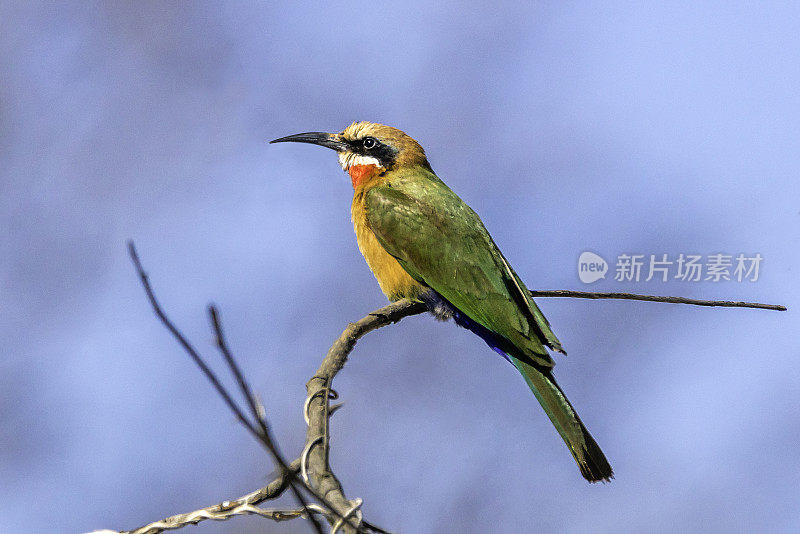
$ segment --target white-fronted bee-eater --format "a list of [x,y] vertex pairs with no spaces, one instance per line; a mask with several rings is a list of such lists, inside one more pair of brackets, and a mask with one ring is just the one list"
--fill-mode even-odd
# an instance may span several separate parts
[[422,301],[437,319],[453,319],[456,324],[473,332],[518,369],[568,447],[583,475],[589,482],[606,481],[613,477],[613,469],[554,379],[552,371],[554,363],[548,351],[565,352],[524,284],[499,249],[476,213],[459,198],[433,171],[421,146],[413,139],[398,129],[370,122],[355,122],[340,133],[311,132],[282,137],[271,142],[303,142],[327,147],[337,151],[341,166],[350,176],[354,190],[351,213],[359,248],[384,293],[392,301],[407,298]]

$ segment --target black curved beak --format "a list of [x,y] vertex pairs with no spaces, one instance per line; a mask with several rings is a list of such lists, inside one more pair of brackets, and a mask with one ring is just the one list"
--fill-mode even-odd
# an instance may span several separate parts
[[333,149],[339,152],[345,151],[350,149],[348,143],[338,134],[334,134],[322,132],[307,132],[283,137],[270,141],[270,143],[289,142],[296,142],[313,144]]

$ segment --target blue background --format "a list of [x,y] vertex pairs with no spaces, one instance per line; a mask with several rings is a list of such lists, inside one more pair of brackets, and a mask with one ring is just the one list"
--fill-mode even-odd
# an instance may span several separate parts
[[[518,272],[531,287],[612,290],[784,303],[789,313],[629,302],[541,299],[540,303],[570,356],[557,358],[556,376],[615,468],[616,480],[606,485],[585,484],[563,444],[515,370],[470,333],[425,317],[410,318],[361,341],[335,384],[347,404],[333,419],[332,462],[350,497],[363,497],[368,519],[399,532],[800,532],[798,284],[800,229],[799,161],[800,9],[783,4],[719,3],[507,3],[386,3],[90,2],[74,3],[4,2],[0,5],[0,430],[0,532],[79,532],[103,527],[124,529],[243,494],[266,483],[272,465],[152,315],[125,251],[125,239],[134,238],[164,307],[206,354],[217,361],[204,308],[211,300],[220,306],[231,344],[264,402],[285,455],[295,457],[302,447],[304,385],[343,326],[386,303],[355,245],[349,218],[350,184],[331,151],[305,145],[267,145],[267,139],[310,130],[340,131],[353,120],[374,120],[402,128],[422,143],[436,172],[476,210]],[[587,287],[577,279],[577,256],[590,249],[612,262],[620,253],[760,253],[764,258],[758,282],[618,282],[611,277]],[[248,518],[187,528],[186,532],[308,532],[308,524]]]

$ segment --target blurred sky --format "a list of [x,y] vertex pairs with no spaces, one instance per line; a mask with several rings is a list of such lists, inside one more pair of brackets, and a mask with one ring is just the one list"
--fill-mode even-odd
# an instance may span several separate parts
[[[165,308],[203,352],[216,360],[204,306],[218,303],[230,342],[263,402],[286,456],[295,457],[302,447],[304,385],[343,326],[386,302],[356,247],[349,218],[350,184],[331,151],[305,145],[267,145],[268,139],[309,130],[339,131],[354,120],[374,120],[402,128],[421,142],[436,172],[478,212],[511,263],[532,288],[591,289],[784,303],[789,313],[611,301],[539,300],[570,357],[557,356],[556,376],[616,470],[612,484],[588,485],[517,372],[470,333],[425,317],[413,317],[363,339],[334,385],[347,404],[333,419],[332,462],[350,498],[363,497],[368,519],[398,532],[799,532],[800,518],[798,291],[800,82],[800,8],[764,3],[452,3],[68,2],[0,2],[0,296],[0,532],[82,532],[101,527],[122,529],[238,496],[266,483],[271,465],[150,311],[124,248],[133,238]],[[615,282],[611,276],[588,287],[577,280],[577,256],[589,249],[612,261],[621,253],[760,253],[764,258],[758,282]],[[308,524],[247,518],[185,529],[197,533],[309,532]]]

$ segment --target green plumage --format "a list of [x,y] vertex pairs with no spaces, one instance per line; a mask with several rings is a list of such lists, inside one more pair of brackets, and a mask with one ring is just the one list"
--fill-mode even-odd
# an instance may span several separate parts
[[590,481],[605,480],[612,476],[611,467],[554,380],[550,371],[554,364],[545,347],[562,352],[561,345],[523,283],[510,266],[488,233],[477,214],[428,169],[418,166],[391,171],[383,182],[365,191],[366,220],[382,247],[395,258],[412,278],[436,291],[464,314],[503,340],[503,349],[523,376],[576,459],[584,476]]
[[[461,325],[482,337],[492,348],[505,354],[520,372],[569,448],[585,478],[590,481],[607,480],[614,475],[605,457],[554,380],[551,371],[554,363],[547,349],[564,352],[546,319],[532,299],[526,287],[510,266],[475,213],[432,172],[423,148],[413,139],[398,129],[375,123],[363,121],[353,123],[340,133],[311,132],[279,138],[272,142],[299,142],[316,144],[338,151],[341,167],[350,174],[354,195],[351,211],[359,247],[385,294],[392,300],[404,297],[444,299],[442,319],[449,313]],[[428,305],[434,314],[438,314],[439,300]]]

